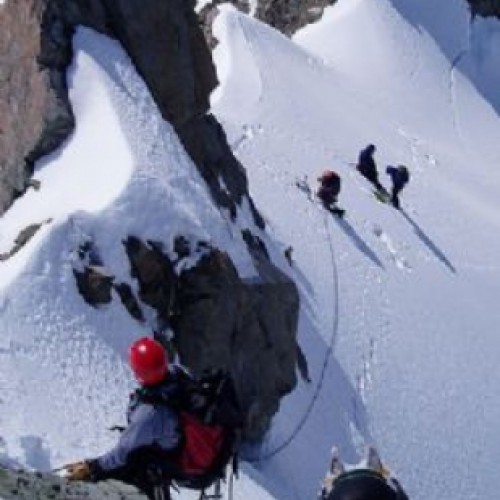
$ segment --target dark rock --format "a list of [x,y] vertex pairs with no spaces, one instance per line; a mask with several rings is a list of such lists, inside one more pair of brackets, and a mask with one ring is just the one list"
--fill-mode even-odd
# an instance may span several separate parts
[[40,223],[32,224],[21,230],[17,237],[15,238],[13,247],[10,251],[6,253],[0,254],[0,261],[6,260],[18,252],[22,247],[26,245],[29,241],[43,225],[52,222],[52,219],[48,219]]
[[500,19],[500,0],[467,0],[470,6],[472,15],[475,16],[477,15],[485,17],[496,17]]
[[73,269],[73,273],[76,280],[78,290],[86,303],[94,307],[101,305],[110,303],[112,299],[111,292],[114,278],[106,274],[103,268],[93,267],[85,267],[83,272]]
[[162,251],[161,245],[150,241],[146,244],[134,236],[130,236],[123,242],[129,259],[131,270],[131,276],[137,279],[139,286],[139,296],[140,300],[157,311],[158,315],[158,321],[159,325],[168,324],[175,298],[176,282],[177,278],[174,272],[172,263],[168,256]]
[[45,474],[19,470],[15,471],[0,467],[0,498],[22,500],[46,500],[50,499],[61,500],[100,500],[104,498],[108,500],[145,500],[146,496],[142,494],[134,487],[115,481],[103,481],[97,484],[78,482],[69,482],[65,479],[52,474]]
[[145,321],[145,318],[141,308],[130,286],[126,283],[121,283],[114,285],[114,287],[118,294],[122,303],[125,307],[131,316],[141,323]]
[[65,70],[71,59],[71,30],[59,20],[50,0],[7,1],[3,6],[0,21],[0,215],[9,207],[14,198],[26,190],[36,160],[59,147],[73,129],[74,119],[68,102]]
[[[276,279],[254,283],[246,283],[241,280],[233,264],[225,253],[215,250],[201,258],[197,266],[181,273],[179,280],[177,308],[178,312],[173,323],[175,334],[175,343],[181,360],[196,373],[201,373],[206,369],[221,368],[232,373],[247,416],[245,434],[248,439],[259,439],[269,427],[272,417],[278,409],[281,397],[291,391],[296,385],[295,367],[297,362],[296,337],[299,300],[296,286],[276,269],[274,275]],[[267,271],[267,278],[273,273]]]
[[242,230],[242,236],[248,248],[251,255],[255,258],[266,258],[269,262],[270,257],[267,249],[262,239],[252,233],[249,229]]
[[256,17],[277,29],[286,35],[291,36],[299,29],[311,23],[319,20],[322,16],[324,8],[335,3],[337,0],[259,0],[256,12]]
[[[337,0],[257,0],[257,7],[254,14],[255,18],[277,29],[287,36],[291,36],[298,30],[307,25],[318,21],[322,16],[325,8],[334,4]],[[214,0],[203,7],[198,14],[204,35],[210,48],[212,49],[219,43],[212,33],[212,25],[218,13],[218,5],[227,1],[225,0]],[[245,13],[249,13],[250,7],[248,0],[229,0],[237,9]]]
[[119,40],[131,58],[150,90],[163,116],[177,128],[194,117],[205,113],[209,108],[209,95],[217,84],[216,74],[209,51],[198,25],[198,21],[193,9],[193,2],[186,0],[172,0],[161,2],[154,0],[101,0],[101,6],[96,2],[78,2],[72,1],[83,6],[79,14],[76,8],[71,13],[71,18],[100,30],[105,30]]
[[[26,190],[35,162],[61,145],[74,128],[74,118],[68,101],[65,71],[72,58],[71,41],[74,27],[81,24],[116,38],[124,47],[149,89],[163,117],[175,127],[186,149],[207,182],[214,200],[235,217],[237,206],[248,193],[247,179],[243,168],[233,156],[221,127],[212,116],[204,117],[209,108],[209,95],[217,84],[216,72],[191,0],[170,0],[164,3],[153,0],[26,0],[26,2],[9,2],[3,7],[0,22],[0,51],[2,55],[0,81],[0,116],[5,117],[5,123],[0,123],[0,215],[9,206],[14,198]],[[250,199],[250,205],[257,224],[263,227],[264,222]],[[220,187],[219,175],[227,187],[227,191]]]
[[249,201],[255,222],[259,227],[264,228],[265,223],[248,194],[248,182],[244,168],[234,156],[228,144],[225,132],[214,116],[209,114],[193,120],[178,130],[178,134],[184,146],[191,156],[208,186],[215,201],[219,206],[227,209],[233,219],[236,217],[237,209],[245,197]]
[[180,260],[187,257],[191,254],[191,250],[190,243],[188,239],[181,235],[175,238],[173,248],[178,257],[178,260]]

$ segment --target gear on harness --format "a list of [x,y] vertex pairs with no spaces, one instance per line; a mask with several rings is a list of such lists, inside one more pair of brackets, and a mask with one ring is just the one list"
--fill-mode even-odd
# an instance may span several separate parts
[[193,489],[203,491],[225,477],[226,467],[231,464],[233,474],[237,474],[237,455],[240,433],[243,423],[243,415],[231,377],[223,371],[205,372],[200,378],[194,379],[181,370],[176,376],[177,391],[166,397],[153,392],[148,387],[138,388],[133,397],[140,403],[169,406],[178,414],[181,437],[181,444],[173,459],[174,469],[170,478],[177,487]]

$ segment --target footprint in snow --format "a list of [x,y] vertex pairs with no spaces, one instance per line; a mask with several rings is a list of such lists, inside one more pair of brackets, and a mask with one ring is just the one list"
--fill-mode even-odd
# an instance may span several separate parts
[[395,245],[389,236],[385,233],[381,227],[375,224],[373,227],[373,232],[380,240],[384,244],[388,251],[392,259],[398,268],[404,270],[411,270],[411,267],[407,261],[403,257],[399,255]]

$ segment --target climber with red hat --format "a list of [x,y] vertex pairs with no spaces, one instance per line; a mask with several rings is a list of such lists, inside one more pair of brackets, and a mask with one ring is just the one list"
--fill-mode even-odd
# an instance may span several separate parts
[[136,486],[151,499],[159,498],[170,499],[169,488],[169,464],[173,463],[173,458],[180,445],[181,439],[177,411],[165,404],[158,405],[139,396],[141,390],[147,390],[149,395],[156,395],[166,401],[178,388],[175,370],[181,368],[169,368],[166,354],[162,345],[151,338],[143,337],[132,344],[129,350],[129,360],[130,366],[141,388],[131,395],[127,416],[128,425],[123,431],[116,446],[106,453],[96,458],[64,466],[69,480],[98,481],[105,479],[116,479]]
[[337,206],[337,201],[341,186],[341,179],[339,175],[332,170],[325,170],[317,180],[320,184],[317,192],[317,196],[325,209],[336,215],[342,217],[345,211]]

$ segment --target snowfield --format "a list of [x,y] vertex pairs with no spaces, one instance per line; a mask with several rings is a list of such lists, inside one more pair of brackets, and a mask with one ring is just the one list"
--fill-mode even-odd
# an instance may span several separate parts
[[[235,499],[313,499],[326,468],[332,444],[350,464],[360,461],[365,445],[373,443],[414,500],[468,500],[496,498],[500,483],[495,464],[499,456],[500,316],[497,299],[500,294],[500,107],[498,57],[500,22],[476,19],[471,25],[463,0],[449,0],[445,7],[429,0],[339,0],[318,23],[302,29],[292,40],[224,4],[214,27],[219,42],[214,54],[221,85],[212,94],[212,106],[249,178],[250,191],[267,224],[266,242],[276,263],[297,282],[301,296],[299,341],[308,361],[310,382],[300,381],[296,391],[284,400],[270,433],[260,448],[247,450],[242,479],[233,486]],[[82,28],[75,37],[76,57],[70,73],[70,92],[78,127],[62,149],[36,166],[42,189],[28,191],[0,220],[0,253],[9,252],[19,231],[31,223],[46,222],[23,249],[0,265],[0,458],[43,470],[105,451],[117,439],[107,428],[121,422],[132,381],[125,360],[128,343],[149,330],[135,324],[118,301],[97,310],[85,305],[78,294],[72,272],[79,244],[93,238],[107,270],[121,280],[129,273],[121,239],[128,234],[157,239],[160,233],[168,249],[177,233],[210,240],[228,251],[243,277],[256,274],[239,234],[252,220],[244,206],[235,225],[212,204],[208,191],[169,124],[164,122],[130,62],[115,42]],[[406,164],[412,179],[401,195],[402,212],[376,200],[368,183],[354,169],[359,150],[374,143],[382,182],[388,186],[385,165]],[[343,221],[326,214],[296,183],[316,189],[318,175],[328,167],[342,175],[341,206],[347,210]],[[293,247],[291,268],[281,254],[288,244]],[[184,492],[178,498],[195,498]]]

